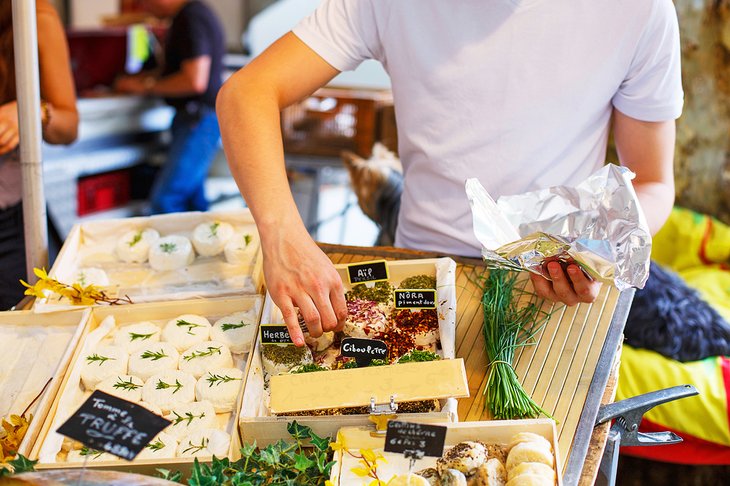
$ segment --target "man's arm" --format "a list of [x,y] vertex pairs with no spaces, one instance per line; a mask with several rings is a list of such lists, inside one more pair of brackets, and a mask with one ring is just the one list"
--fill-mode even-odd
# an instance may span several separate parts
[[295,307],[299,308],[312,335],[341,328],[347,315],[341,279],[328,258],[311,239],[298,213],[286,175],[279,114],[281,109],[309,95],[337,75],[338,71],[327,63],[293,34],[289,32],[245,67],[236,73],[224,84],[217,98],[217,110],[224,147],[232,173],[256,221],[261,238],[267,287],[276,305],[280,308],[295,344],[303,346],[304,340],[298,325]]
[[116,81],[115,88],[119,91],[136,94],[143,94],[167,97],[183,97],[196,95],[204,93],[207,89],[209,81],[211,60],[210,56],[205,55],[186,60],[181,63],[181,70],[160,78],[148,75],[123,76]]
[[670,214],[674,201],[675,195],[673,165],[676,129],[674,120],[659,122],[644,122],[630,117],[614,109],[613,123],[614,139],[621,164],[636,173],[633,184],[652,234],[658,232]]

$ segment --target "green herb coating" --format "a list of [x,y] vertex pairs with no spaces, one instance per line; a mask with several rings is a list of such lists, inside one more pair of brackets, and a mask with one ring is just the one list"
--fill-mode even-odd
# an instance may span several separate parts
[[398,363],[417,362],[423,362],[439,360],[442,358],[438,355],[430,351],[414,350],[398,358]]
[[399,288],[404,289],[436,289],[437,283],[436,278],[428,275],[422,274],[424,275],[417,275],[409,277],[405,279],[400,283]]
[[266,358],[276,363],[293,366],[301,363],[307,354],[308,349],[306,346],[298,347],[291,345],[284,346],[273,344],[264,344],[262,347],[262,355]]
[[393,301],[393,292],[394,288],[388,281],[379,281],[374,284],[374,287],[368,287],[364,284],[355,284],[350,291],[346,293],[346,299],[351,301],[357,299],[373,301],[387,304]]

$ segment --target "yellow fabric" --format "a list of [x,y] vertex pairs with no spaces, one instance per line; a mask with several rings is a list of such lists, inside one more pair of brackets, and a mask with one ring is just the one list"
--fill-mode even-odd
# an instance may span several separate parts
[[703,299],[707,302],[724,317],[726,321],[730,322],[730,271],[721,269],[717,265],[712,266],[696,267],[686,269],[679,272],[679,274],[688,285],[698,291]]
[[671,402],[655,407],[644,415],[648,420],[717,444],[730,446],[730,427],[728,423],[728,407],[720,362],[721,358],[709,358],[702,361],[683,363],[670,359],[652,351],[636,349],[624,344],[622,352],[616,401],[661,389],[679,385],[690,384],[696,387],[701,395]]

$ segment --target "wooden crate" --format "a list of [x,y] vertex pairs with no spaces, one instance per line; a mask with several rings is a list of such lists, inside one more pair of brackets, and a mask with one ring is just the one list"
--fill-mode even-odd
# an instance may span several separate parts
[[[266,445],[275,441],[288,438],[286,427],[287,422],[295,419],[300,423],[311,427],[320,436],[333,436],[337,429],[344,426],[361,426],[369,423],[369,415],[312,416],[273,416],[265,405],[265,387],[263,369],[260,354],[260,342],[257,342],[252,354],[240,418],[240,426],[243,442],[255,441],[260,445]],[[388,262],[390,281],[397,283],[410,275],[425,274],[437,277],[438,307],[442,351],[445,358],[454,359],[456,305],[454,280],[455,262],[448,258]],[[423,414],[399,414],[400,419],[439,422],[457,420],[455,398],[442,399],[442,411]],[[284,322],[279,310],[267,296],[262,317],[263,324]],[[352,397],[346,397],[349,387],[343,384],[340,393],[322,393],[332,401],[327,408],[339,408]],[[340,375],[340,370],[320,373],[314,373],[306,379],[319,379],[326,380],[327,376]],[[347,291],[351,288],[347,278],[346,264],[335,266],[344,282]],[[380,390],[379,394],[384,396],[375,397],[378,402],[388,402],[389,396],[387,392]],[[363,372],[361,379],[369,372],[377,373],[379,367],[365,370],[347,370],[347,372]],[[438,387],[434,385],[432,398],[442,397],[437,392]],[[282,377],[283,381],[302,377],[297,375],[292,377]],[[350,383],[355,381],[345,376],[344,381]],[[459,378],[454,378],[452,385],[456,385]],[[410,392],[404,389],[403,396]],[[394,368],[407,365],[393,365]],[[462,396],[462,393],[448,396]],[[373,390],[377,389],[374,382]]]
[[[461,423],[448,423],[438,424],[447,427],[445,446],[450,447],[460,442],[478,440],[483,442],[506,445],[514,435],[520,432],[531,432],[542,436],[552,444],[555,457],[556,472],[562,470],[555,423],[548,419],[534,419],[532,420],[488,421]],[[383,451],[385,436],[374,436],[371,428],[360,427],[342,428],[338,433],[348,449],[357,452],[361,448]],[[336,463],[332,470],[331,480],[335,485],[350,486],[369,484],[370,478],[359,478],[348,472],[350,468],[359,466],[358,461],[341,450],[334,455]],[[387,461],[380,469],[384,475],[380,479],[387,482],[392,474],[408,474],[408,460],[398,454],[384,453]],[[417,471],[434,465],[437,458],[424,458],[417,461],[414,469]],[[562,485],[561,475],[556,473],[558,486]]]
[[[140,304],[131,306],[111,306],[93,308],[89,319],[81,334],[73,354],[69,368],[51,405],[40,432],[30,455],[34,459],[41,459],[36,469],[82,468],[82,463],[57,462],[54,455],[60,451],[62,438],[54,432],[80,405],[89,393],[82,391],[79,380],[79,374],[84,352],[84,348],[90,333],[97,329],[107,316],[114,316],[117,327],[140,321],[164,322],[183,314],[196,314],[204,316],[213,321],[226,315],[255,308],[261,310],[261,296],[240,296],[242,297],[159,303]],[[172,458],[163,460],[148,459],[126,462],[121,460],[105,461],[88,461],[87,467],[153,473],[156,466],[185,471],[189,470],[194,458]],[[241,391],[232,412],[228,418],[223,417],[226,430],[231,436],[231,443],[227,457],[235,459],[240,457],[240,437],[237,428],[241,397],[250,363],[250,353],[238,362],[233,362],[245,372],[241,385]],[[53,460],[48,459],[53,454]],[[198,458],[203,461],[207,458]]]
[[[97,267],[105,270],[110,280],[108,291],[112,295],[129,296],[134,303],[155,302],[224,296],[229,295],[261,293],[263,288],[263,267],[260,248],[251,264],[234,265],[227,263],[223,254],[213,257],[199,258],[180,271],[154,272],[147,263],[123,263],[116,258],[114,249],[118,239],[128,231],[150,228],[157,230],[162,236],[174,234],[190,237],[195,227],[199,224],[216,220],[230,223],[237,231],[256,232],[255,223],[248,208],[238,210],[205,213],[192,212],[123,219],[92,221],[75,225],[66,240],[49,274],[61,282],[70,283],[76,271],[82,267]],[[52,297],[37,300],[34,309],[37,313],[74,308],[67,302]]]
[[89,318],[90,310],[86,309],[63,313],[40,315],[27,311],[0,312],[0,341],[3,345],[3,359],[0,363],[0,418],[6,418],[9,414],[21,415],[25,410],[34,417],[19,448],[19,453],[28,456],[35,442],[45,418],[60,387],[77,343]]
[[363,157],[370,157],[374,143],[379,140],[383,118],[382,109],[392,105],[392,94],[388,91],[377,90],[322,88],[310,97],[283,110],[281,116],[282,133],[285,152],[294,154],[338,157],[342,151],[349,150]]

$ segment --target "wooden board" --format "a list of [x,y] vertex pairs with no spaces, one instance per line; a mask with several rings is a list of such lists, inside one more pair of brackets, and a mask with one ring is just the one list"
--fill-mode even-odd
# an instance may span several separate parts
[[[557,423],[558,444],[564,470],[571,452],[579,422],[620,293],[614,288],[604,285],[594,304],[582,304],[571,308],[561,305],[545,304],[543,308],[552,312],[550,320],[539,333],[537,346],[523,348],[516,353],[515,369],[526,390],[540,406],[553,415]],[[486,384],[488,368],[482,333],[483,320],[479,279],[485,274],[484,266],[478,259],[457,259],[457,272],[456,276],[457,302],[456,356],[464,359],[471,397],[459,400],[458,412],[460,421],[478,421],[491,419],[484,405],[483,390]],[[396,249],[322,246],[334,263],[346,263],[371,259],[376,255],[388,259],[422,258],[432,255],[421,252]],[[526,275],[520,285],[527,290],[533,290]]]

